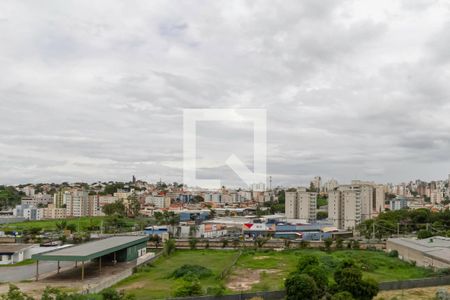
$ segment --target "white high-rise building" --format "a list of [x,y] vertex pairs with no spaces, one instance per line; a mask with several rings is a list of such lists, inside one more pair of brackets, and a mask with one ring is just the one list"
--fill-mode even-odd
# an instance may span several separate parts
[[298,219],[305,220],[309,222],[315,222],[316,220],[317,197],[317,193],[308,192],[300,191],[294,192],[285,192],[285,214],[288,219]]
[[382,185],[376,185],[372,183],[355,181],[350,185],[345,185],[339,186],[337,190],[328,193],[328,219],[333,222],[336,227],[340,229],[353,229],[363,221],[370,219],[376,216],[381,212],[384,211],[384,203],[385,199],[384,188]]

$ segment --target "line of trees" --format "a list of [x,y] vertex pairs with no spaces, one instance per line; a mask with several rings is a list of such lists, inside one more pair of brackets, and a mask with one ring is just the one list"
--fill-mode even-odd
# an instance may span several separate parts
[[450,210],[447,209],[439,212],[433,212],[427,209],[426,208],[413,210],[406,209],[391,211],[387,211],[382,213],[376,218],[364,221],[358,228],[361,234],[368,238],[374,238],[373,233],[375,232],[375,238],[386,238],[398,233],[402,234],[406,234],[414,232],[421,232],[421,237],[426,237],[427,234],[423,234],[424,230],[428,231],[428,235],[436,235],[450,236]]

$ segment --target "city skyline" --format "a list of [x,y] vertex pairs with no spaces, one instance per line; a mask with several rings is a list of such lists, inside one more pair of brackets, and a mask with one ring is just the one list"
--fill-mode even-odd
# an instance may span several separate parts
[[[263,108],[267,110],[267,172],[276,184],[285,186],[306,184],[316,175],[347,183],[353,179],[399,183],[420,178],[427,181],[447,178],[450,168],[450,139],[448,67],[450,63],[448,52],[450,29],[448,20],[450,4],[440,1],[398,1],[364,1],[284,1],[275,5],[270,1],[258,1],[258,5],[240,1],[218,1],[200,6],[162,1],[124,6],[118,2],[74,3],[32,3],[4,2],[0,4],[0,55],[2,103],[0,110],[0,184],[125,180],[132,174],[147,180],[182,181],[182,111],[189,108]],[[241,185],[239,178],[225,163],[226,157],[235,152],[252,169],[252,132],[242,123],[235,124],[213,122],[198,125],[199,177],[212,179],[223,178],[226,186]]]

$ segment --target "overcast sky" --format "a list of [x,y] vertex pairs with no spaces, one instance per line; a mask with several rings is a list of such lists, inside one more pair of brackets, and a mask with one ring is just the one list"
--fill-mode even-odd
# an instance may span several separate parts
[[[182,181],[183,133],[183,108],[267,108],[267,169],[275,185],[305,185],[313,176],[320,175],[325,179],[334,178],[343,183],[353,179],[372,180],[382,183],[446,178],[450,172],[450,12],[449,2],[428,0],[344,1],[328,0],[231,1],[27,1],[0,1],[0,184],[39,182],[129,180],[133,174],[138,178],[148,180]],[[253,134],[250,122],[231,122],[202,122],[198,124],[198,158],[201,178],[222,179],[226,185],[238,184],[239,178],[224,162],[233,152],[253,168]]]

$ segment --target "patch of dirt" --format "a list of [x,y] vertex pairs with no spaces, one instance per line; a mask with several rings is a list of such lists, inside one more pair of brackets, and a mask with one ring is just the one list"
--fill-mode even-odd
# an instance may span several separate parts
[[147,284],[144,282],[134,282],[136,283],[129,284],[124,287],[121,287],[120,290],[132,290],[144,288]]
[[269,256],[256,256],[252,259],[258,260],[262,260],[270,258]]
[[437,290],[442,289],[446,290],[450,293],[450,286],[438,286],[440,287],[418,288],[401,290],[385,291],[380,291],[375,299],[391,299],[395,297],[400,300],[425,300],[434,299]]
[[251,289],[253,285],[259,283],[261,278],[261,274],[264,272],[268,274],[272,274],[280,272],[279,270],[267,269],[238,269],[230,276],[226,285],[229,290],[236,291],[246,291]]

